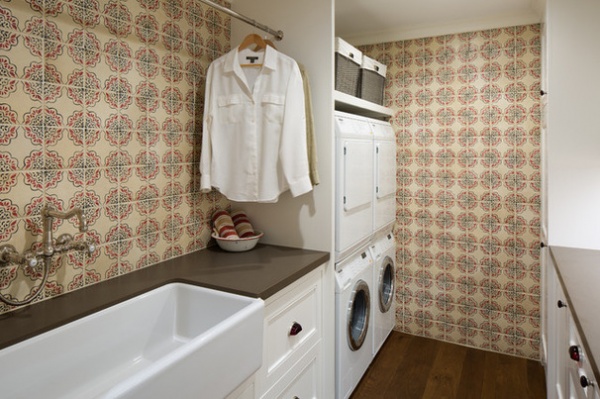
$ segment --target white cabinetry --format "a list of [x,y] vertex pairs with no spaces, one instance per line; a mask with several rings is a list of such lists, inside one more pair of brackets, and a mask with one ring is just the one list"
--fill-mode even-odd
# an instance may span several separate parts
[[[594,379],[594,375],[585,349],[575,322],[573,318],[569,304],[552,257],[546,252],[545,260],[547,292],[548,298],[546,311],[547,319],[546,326],[547,348],[547,359],[546,372],[547,394],[549,399],[600,399],[600,393]],[[588,387],[584,387],[586,382],[591,383]]]
[[229,395],[226,399],[283,398],[315,399],[324,397],[323,375],[323,351],[322,347],[323,331],[322,290],[324,266],[321,266],[296,281],[267,299],[265,303],[265,316],[263,337],[263,360],[261,368],[250,378]]
[[568,375],[567,352],[568,346],[570,317],[566,302],[566,298],[560,284],[552,257],[548,253],[546,248],[544,250],[548,256],[545,257],[546,262],[546,281],[548,293],[547,311],[547,346],[548,350],[547,359],[547,368],[546,372],[547,392],[549,399],[567,399],[567,381]]
[[600,249],[600,209],[597,205],[600,201],[600,183],[598,176],[600,161],[597,150],[600,146],[600,135],[598,131],[598,110],[600,106],[600,75],[597,68],[600,63],[600,48],[597,44],[597,39],[600,35],[600,25],[597,20],[600,10],[600,2],[587,0],[547,0],[547,6],[545,30],[547,43],[546,71],[548,99],[546,110],[547,124],[545,141],[546,145],[547,173],[548,241],[550,245],[594,249]]
[[[574,353],[579,360],[571,360],[567,355],[568,388],[569,398],[586,399],[597,399],[599,396],[598,388],[594,384],[593,372],[587,359],[587,354],[582,344],[582,341],[576,328],[573,322],[571,324],[570,335],[568,341],[568,354]],[[586,385],[591,383],[593,385]]]
[[322,337],[322,269],[321,266],[271,297],[265,302],[265,315],[263,353],[263,363],[256,376],[257,397],[262,398],[296,397],[304,399],[321,397],[322,381],[321,341]]

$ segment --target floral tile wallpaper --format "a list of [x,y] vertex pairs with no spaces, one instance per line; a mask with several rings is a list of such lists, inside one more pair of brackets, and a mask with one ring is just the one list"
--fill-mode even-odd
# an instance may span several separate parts
[[395,232],[397,243],[397,306],[396,329],[413,334],[534,359],[539,359],[540,331],[540,100],[540,26],[531,25],[365,46],[360,49],[388,66],[386,94],[386,105],[394,110],[393,125],[397,135],[397,221]]
[[[47,203],[64,212],[76,205],[84,210],[90,228],[85,234],[78,233],[77,218],[54,222],[54,237],[67,232],[96,244],[98,249],[89,256],[73,251],[55,257],[40,301],[205,247],[210,237],[210,216],[214,209],[228,207],[228,201],[216,193],[200,194],[198,169],[205,72],[211,61],[230,49],[230,20],[228,16],[193,0],[0,0],[0,244],[12,244],[21,252],[41,243],[40,211]],[[37,290],[42,271],[13,266],[0,268],[0,291],[9,298],[21,300]],[[0,314],[14,309],[0,303]]]

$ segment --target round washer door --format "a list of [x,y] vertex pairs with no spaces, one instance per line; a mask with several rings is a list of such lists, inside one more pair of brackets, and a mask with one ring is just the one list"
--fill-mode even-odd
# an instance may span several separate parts
[[390,310],[394,298],[395,282],[395,269],[393,261],[388,255],[381,264],[378,282],[378,291],[379,307],[381,312],[384,313]]
[[369,326],[370,308],[370,294],[368,284],[363,280],[358,280],[354,286],[352,292],[348,306],[348,321],[347,330],[348,344],[352,351],[358,350],[363,344],[365,340]]

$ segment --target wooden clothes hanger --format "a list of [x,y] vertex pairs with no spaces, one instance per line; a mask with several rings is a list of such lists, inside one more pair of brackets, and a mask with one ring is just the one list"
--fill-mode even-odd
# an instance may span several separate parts
[[[252,45],[255,45],[253,51],[259,51],[265,49],[269,46],[276,50],[276,47],[272,41],[268,39],[264,39],[260,36],[256,34],[248,34],[245,38],[241,44],[239,45],[238,50],[242,50]],[[242,67],[249,67],[262,66],[262,64],[241,64]]]
[[[238,47],[238,51],[240,51],[250,47],[250,46],[254,45],[254,48],[251,50],[256,52],[261,50],[265,50],[267,46],[265,42],[262,37],[257,34],[248,34],[244,39]],[[240,64],[241,67],[261,67],[264,65],[261,63],[248,63],[244,64]]]
[[249,47],[251,45],[256,45],[256,46],[253,51],[257,51],[261,49],[265,49],[267,46],[267,44],[260,35],[256,34],[248,34],[244,39],[240,45],[239,44],[238,50],[242,50]]

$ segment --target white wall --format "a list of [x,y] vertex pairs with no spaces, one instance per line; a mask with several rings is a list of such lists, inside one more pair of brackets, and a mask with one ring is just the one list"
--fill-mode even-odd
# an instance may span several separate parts
[[547,12],[548,66],[547,152],[548,166],[548,244],[595,249],[600,249],[600,47],[597,42],[600,35],[600,25],[597,20],[600,13],[600,2],[596,0],[549,0]]
[[[333,0],[311,0],[291,1],[269,0],[237,0],[232,2],[232,9],[284,33],[283,41],[274,43],[278,50],[292,57],[306,67],[311,85],[319,167],[320,184],[310,193],[294,199],[286,192],[276,204],[235,204],[245,209],[256,227],[265,231],[264,243],[327,251],[332,254],[330,263],[325,267],[323,291],[323,393],[318,397],[331,398],[335,397],[335,305],[333,253],[334,231],[334,175],[333,94],[334,52],[333,44],[334,14]],[[237,46],[249,32],[264,34],[260,31],[238,21],[232,21],[232,46]]]
[[[321,184],[315,187],[311,193],[293,199],[289,192],[282,195],[277,204],[234,204],[246,210],[250,218],[257,228],[265,231],[264,243],[330,251],[333,244],[333,134],[333,5],[331,1],[314,0],[292,1],[260,0],[244,1],[240,0],[232,2],[232,9],[270,27],[284,32],[283,41],[273,41],[278,50],[292,57],[306,67],[311,83],[320,178]],[[265,36],[263,32],[239,21],[232,20],[232,47],[242,41],[246,34],[253,32]]]

